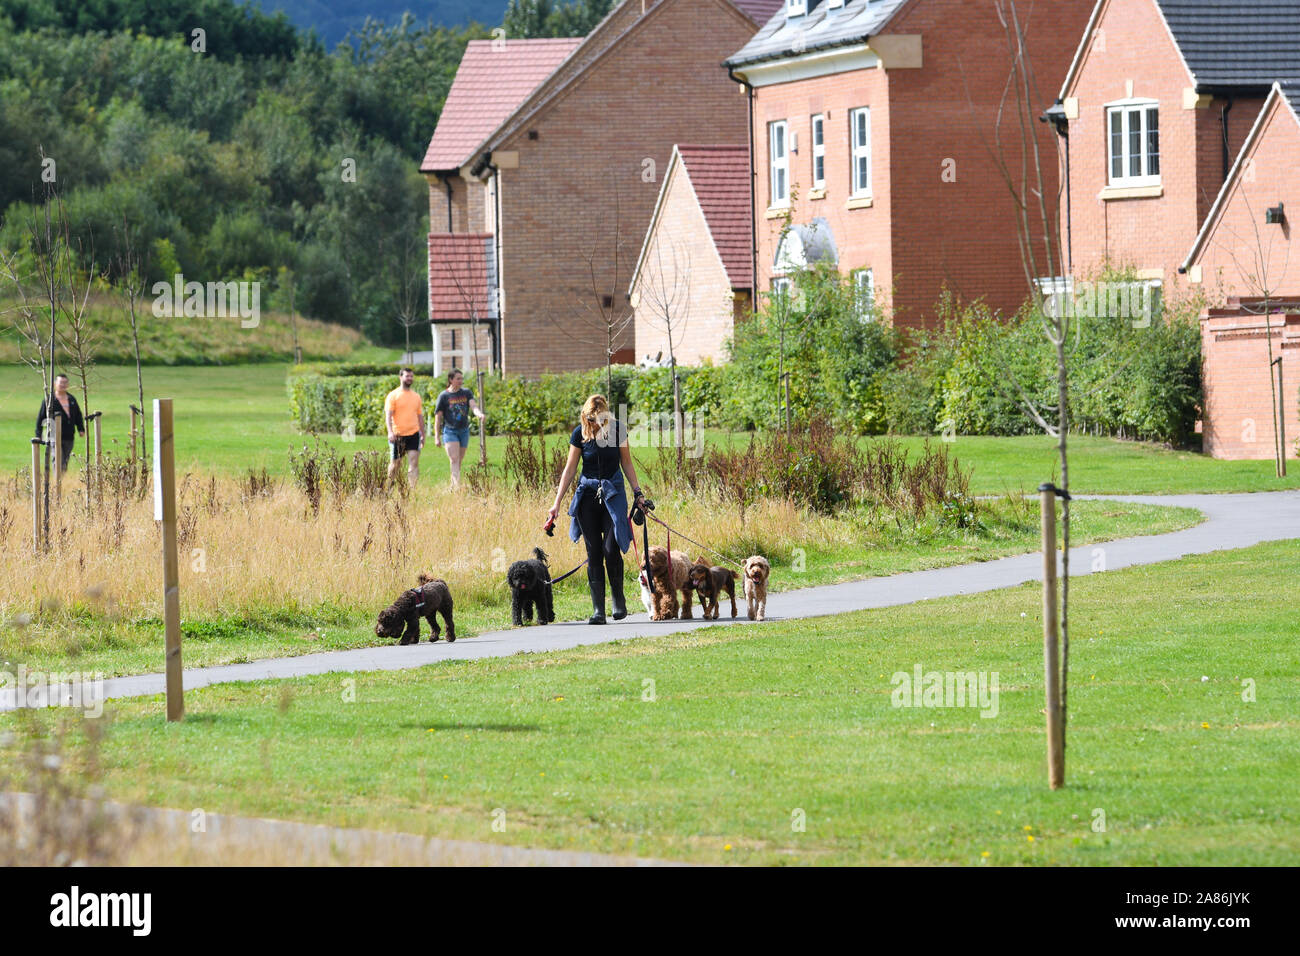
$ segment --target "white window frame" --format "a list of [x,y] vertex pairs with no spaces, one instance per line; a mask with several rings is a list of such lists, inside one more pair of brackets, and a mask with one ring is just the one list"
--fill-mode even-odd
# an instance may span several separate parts
[[854,311],[857,318],[861,321],[870,321],[873,317],[875,301],[874,270],[870,267],[853,270]]
[[[779,120],[768,123],[769,169],[769,208],[783,208],[789,206],[790,194],[788,121]],[[777,150],[778,142],[780,147],[780,156]]]
[[[826,189],[825,164],[825,113],[819,113],[812,116],[810,122],[811,157],[812,165],[812,188],[817,191]],[[817,175],[819,162],[821,166],[821,176]]]
[[807,10],[807,0],[787,0],[786,13],[786,17],[800,16],[806,14]]
[[[1158,101],[1149,99],[1128,99],[1105,105],[1106,172],[1108,185],[1114,187],[1135,187],[1160,185],[1160,130]],[[1153,111],[1155,115],[1155,151],[1151,152],[1150,121]],[[1119,139],[1120,153],[1116,157],[1114,123],[1117,117],[1120,123]],[[1135,132],[1138,137],[1139,153],[1134,157],[1132,138]],[[1121,175],[1116,177],[1114,169],[1116,158],[1120,161]],[[1133,173],[1133,162],[1136,158],[1139,172]]]
[[[850,198],[868,197],[872,195],[871,174],[871,131],[870,106],[849,110],[850,174]],[[863,141],[858,140],[858,119],[861,115],[865,117]],[[865,181],[860,182],[859,171],[859,159],[865,159]]]

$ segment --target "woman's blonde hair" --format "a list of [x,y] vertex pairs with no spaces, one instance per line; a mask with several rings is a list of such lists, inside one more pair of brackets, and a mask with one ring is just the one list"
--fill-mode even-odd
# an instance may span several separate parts
[[581,433],[584,440],[594,440],[604,429],[608,423],[610,413],[607,399],[602,394],[591,394],[585,402],[581,411]]

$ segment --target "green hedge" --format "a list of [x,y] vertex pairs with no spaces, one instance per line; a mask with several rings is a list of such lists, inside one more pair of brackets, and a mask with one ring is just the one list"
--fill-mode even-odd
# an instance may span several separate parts
[[[538,380],[487,375],[481,399],[488,414],[488,434],[568,431],[576,424],[582,404],[591,393],[605,394],[616,412],[620,405],[639,412],[672,412],[671,370],[665,368],[644,370],[622,364],[611,369],[612,382],[607,381],[605,369],[543,375]],[[341,433],[345,419],[352,417],[358,435],[383,435],[383,400],[398,382],[393,366],[315,363],[296,366],[290,370],[287,385],[292,419],[302,431],[312,433]],[[726,390],[722,368],[684,368],[680,368],[683,410],[708,412],[716,408]],[[425,401],[427,418],[432,418],[431,403],[445,386],[445,377],[434,378],[417,370],[413,386]]]

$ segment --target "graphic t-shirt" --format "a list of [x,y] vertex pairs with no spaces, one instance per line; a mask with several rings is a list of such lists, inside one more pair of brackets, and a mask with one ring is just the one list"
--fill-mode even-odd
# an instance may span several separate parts
[[418,393],[413,389],[405,389],[398,387],[390,392],[385,399],[385,414],[391,412],[394,431],[400,436],[416,435],[420,432],[419,418],[422,408],[422,401]]
[[444,390],[438,396],[435,413],[439,412],[443,414],[444,427],[452,429],[461,429],[467,427],[469,423],[470,409],[469,403],[474,397],[472,390],[463,387],[457,391]]

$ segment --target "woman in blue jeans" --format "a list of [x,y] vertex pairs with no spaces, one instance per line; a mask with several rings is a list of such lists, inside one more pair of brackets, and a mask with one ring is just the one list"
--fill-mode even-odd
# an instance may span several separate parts
[[632,542],[624,484],[624,473],[630,482],[635,500],[643,498],[630,453],[625,427],[611,414],[605,397],[595,393],[588,398],[582,409],[580,423],[571,434],[569,455],[549,515],[552,520],[558,515],[561,500],[581,462],[581,475],[568,513],[571,517],[570,533],[571,541],[583,537],[588,557],[587,574],[594,609],[588,624],[605,624],[605,585],[607,576],[613,603],[613,620],[621,620],[628,614],[624,594],[624,568],[622,554],[628,550]]
[[482,422],[486,415],[479,407],[471,390],[463,387],[463,374],[460,369],[453,368],[449,374],[447,388],[440,393],[436,401],[434,426],[435,444],[445,446],[449,460],[452,486],[459,487],[461,473],[461,466],[469,441],[469,419],[471,413]]

